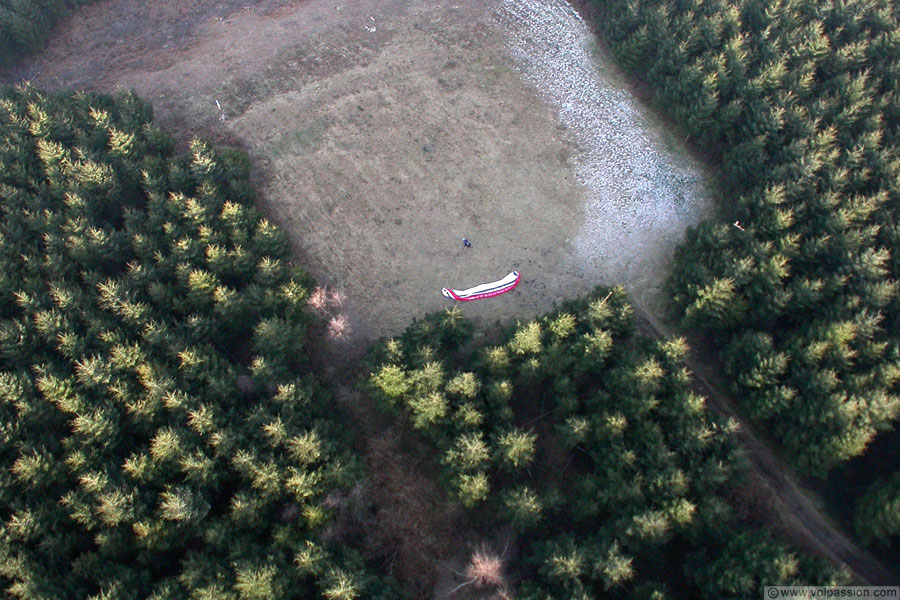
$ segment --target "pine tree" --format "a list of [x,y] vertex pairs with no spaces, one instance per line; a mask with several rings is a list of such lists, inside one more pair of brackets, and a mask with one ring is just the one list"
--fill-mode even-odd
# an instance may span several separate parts
[[865,495],[858,501],[854,522],[856,530],[862,539],[867,543],[874,541],[886,543],[893,537],[900,534],[900,473],[894,473],[890,478],[878,480],[867,489]]

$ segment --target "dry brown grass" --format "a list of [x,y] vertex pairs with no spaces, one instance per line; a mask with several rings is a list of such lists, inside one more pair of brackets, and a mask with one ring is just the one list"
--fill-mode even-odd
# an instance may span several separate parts
[[431,598],[438,576],[438,562],[456,552],[454,541],[460,539],[462,529],[454,510],[449,509],[445,492],[423,473],[422,461],[401,450],[399,434],[385,433],[367,440],[366,451],[372,477],[369,488],[369,500],[374,504],[374,516],[367,530],[364,544],[368,553],[383,560],[388,571],[400,580],[414,598]]

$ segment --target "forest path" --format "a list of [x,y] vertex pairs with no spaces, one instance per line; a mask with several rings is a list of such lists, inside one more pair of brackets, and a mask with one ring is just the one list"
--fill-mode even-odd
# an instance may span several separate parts
[[897,577],[868,552],[859,546],[842,531],[827,514],[817,494],[803,486],[793,468],[775,453],[764,438],[738,409],[739,402],[726,390],[721,374],[724,369],[722,361],[711,353],[697,336],[681,330],[662,320],[660,307],[647,305],[646,297],[626,285],[643,332],[656,337],[683,337],[688,340],[691,350],[683,361],[693,374],[692,385],[695,392],[705,397],[710,410],[723,417],[734,419],[738,424],[737,442],[745,451],[758,490],[762,492],[766,510],[775,521],[772,527],[788,535],[802,547],[826,558],[834,564],[846,566],[859,584],[867,585],[897,585]]

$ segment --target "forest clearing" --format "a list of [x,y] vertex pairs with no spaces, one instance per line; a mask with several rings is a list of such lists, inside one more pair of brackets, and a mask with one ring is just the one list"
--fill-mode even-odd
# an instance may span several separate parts
[[[299,3],[265,1],[234,10],[220,4],[108,3],[85,7],[34,63],[23,66],[23,74],[43,88],[132,89],[153,102],[157,121],[185,141],[196,135],[237,145],[251,153],[263,207],[288,234],[302,261],[320,281],[345,292],[353,345],[360,348],[381,335],[398,333],[416,316],[449,306],[440,288],[492,279],[497,268],[522,271],[521,291],[498,302],[472,303],[463,310],[483,323],[536,316],[561,301],[583,295],[595,285],[625,283],[634,296],[655,298],[670,256],[684,229],[710,213],[699,165],[646,107],[627,91],[623,76],[595,47],[586,26],[566,3],[491,2],[346,2],[309,0]],[[567,45],[548,55],[556,37]],[[460,244],[462,236],[474,243],[470,252]],[[555,29],[542,27],[547,18],[558,22]],[[171,40],[157,37],[171,30]],[[116,29],[104,24],[116,18]]]
[[[424,501],[399,498],[396,506],[427,513],[414,543],[382,558],[405,584],[416,578],[402,571],[420,539],[461,526],[470,550],[478,528],[457,512],[482,502],[511,511],[510,530],[488,543],[504,557],[533,551],[557,566],[544,583],[571,590],[619,588],[639,571],[654,573],[652,549],[675,538],[697,551],[692,560],[715,551],[687,534],[695,508],[712,511],[702,527],[741,530],[706,496],[752,494],[727,500],[748,512],[739,518],[766,525],[863,582],[887,584],[892,576],[832,522],[768,435],[757,435],[721,372],[723,357],[688,351],[677,342],[654,338],[676,332],[666,311],[674,255],[688,228],[710,218],[733,222],[712,207],[721,173],[689,152],[685,138],[646,105],[577,12],[564,0],[413,0],[206,2],[104,0],[81,7],[55,31],[46,48],[4,75],[46,90],[132,91],[153,105],[154,120],[194,162],[143,175],[145,190],[211,190],[218,169],[235,176],[219,192],[247,199],[242,159],[191,141],[197,138],[244,150],[259,210],[284,233],[294,259],[319,283],[301,311],[303,278],[282,268],[289,260],[269,223],[243,217],[229,201],[199,229],[199,240],[223,226],[223,247],[209,241],[204,259],[185,233],[169,262],[154,259],[190,289],[184,304],[175,303],[191,335],[201,339],[211,325],[196,314],[227,298],[215,282],[237,282],[243,239],[263,271],[234,306],[251,305],[263,280],[278,282],[278,298],[267,295],[252,336],[232,311],[222,318],[238,350],[210,342],[235,367],[222,380],[241,388],[240,398],[260,399],[260,409],[245,419],[262,427],[272,447],[286,443],[278,410],[294,401],[310,414],[284,410],[300,426],[322,417],[309,408],[315,385],[282,382],[306,368],[299,347],[333,384],[345,383],[343,367],[370,369],[359,389],[333,388],[362,428],[371,464],[386,463],[374,450],[403,461],[414,452],[375,427],[375,404],[445,454],[424,468],[455,498],[454,512],[443,515],[431,481]],[[338,515],[321,536],[345,541],[365,519],[347,486],[340,453],[325,453],[321,477],[336,488],[317,505],[277,501],[274,469],[292,469],[268,446],[261,462],[238,453],[232,464],[288,522],[302,512],[312,531],[333,512]],[[599,467],[618,451],[634,460],[637,436],[621,447],[610,441],[632,424],[674,450],[633,477],[650,481],[662,463],[670,480],[665,502],[635,491],[633,515],[594,485],[622,465]],[[588,551],[553,529],[556,540],[527,547],[543,506],[577,529],[607,509],[633,546],[624,552],[606,529],[590,533],[605,541]],[[418,574],[437,594],[451,597],[507,597],[506,576],[470,573],[461,580]],[[326,574],[301,566],[328,598],[352,598],[365,578],[351,571],[359,565],[337,552]],[[580,450],[590,459],[575,462],[580,484],[605,499],[565,510],[547,473],[567,469]],[[760,528],[745,538],[750,547],[766,548],[788,575],[840,582],[842,576],[769,545]],[[211,510],[201,491],[166,484],[161,508],[169,521],[186,521]],[[108,281],[98,283],[100,307],[130,321],[142,309],[133,289],[123,293]],[[150,220],[190,231],[202,211],[173,191],[174,203]],[[189,383],[215,396],[225,384],[194,368],[205,361],[189,347],[176,354]],[[461,289],[508,273],[499,298],[457,303],[451,300]],[[104,113],[88,112],[94,126],[110,131],[112,163],[129,154],[127,141]],[[315,432],[293,438],[290,457],[313,464],[321,451]],[[72,361],[81,386],[98,388],[104,377],[94,357]],[[462,577],[465,555],[451,554],[443,538],[429,541],[443,568]],[[52,336],[39,300],[5,287],[33,317],[42,335]],[[751,468],[739,491],[722,491],[743,459],[731,452],[730,435],[740,444]],[[266,572],[233,563],[240,598],[256,597],[242,581],[263,581]],[[145,108],[126,94],[113,111],[127,123],[142,123]],[[129,281],[150,291],[155,304],[171,301],[129,262]],[[311,497],[313,483],[295,474],[284,483],[298,499]],[[510,483],[524,471],[531,480],[531,460],[547,495]],[[582,450],[589,419],[610,448]],[[164,156],[169,147],[146,129],[129,133]],[[128,365],[127,351],[104,331],[114,364]],[[702,287],[698,306],[726,319],[745,305],[708,309]],[[405,465],[380,476],[412,481],[421,476]],[[166,409],[187,411],[188,400],[165,397]],[[591,576],[580,574],[583,551],[595,565]],[[297,341],[297,355],[280,356],[285,340]],[[655,583],[646,585],[640,597],[663,598]],[[38,155],[49,165],[53,148],[41,142]],[[632,332],[632,305],[637,326],[654,339],[644,340]],[[596,364],[571,359],[581,351],[595,354]],[[395,504],[383,489],[374,510]],[[592,386],[590,368],[609,375]],[[483,545],[471,556],[497,559]],[[690,391],[710,397],[708,412]],[[158,434],[149,452],[164,456]],[[539,422],[555,409],[557,425]],[[484,285],[461,295],[493,293]],[[123,394],[128,385],[116,383],[109,393]],[[699,374],[689,385],[684,365]],[[186,273],[195,258],[207,266]],[[132,456],[124,470],[140,473]],[[669,418],[684,428],[668,433]],[[594,287],[621,285],[598,295]],[[543,413],[547,398],[560,405]],[[104,491],[97,478],[90,493]]]

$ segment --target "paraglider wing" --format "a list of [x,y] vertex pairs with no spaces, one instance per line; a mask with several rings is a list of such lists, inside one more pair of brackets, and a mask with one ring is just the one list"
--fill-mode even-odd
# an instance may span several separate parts
[[445,297],[460,301],[469,301],[496,296],[502,294],[511,290],[517,286],[520,279],[520,275],[518,271],[513,271],[501,279],[493,282],[478,285],[474,287],[463,290],[459,290],[446,288],[442,288],[442,293]]

